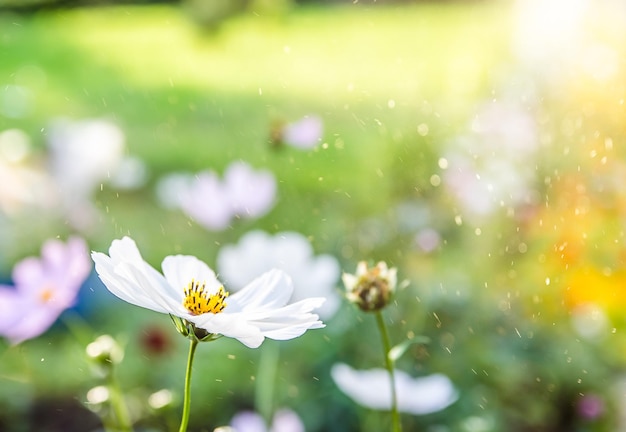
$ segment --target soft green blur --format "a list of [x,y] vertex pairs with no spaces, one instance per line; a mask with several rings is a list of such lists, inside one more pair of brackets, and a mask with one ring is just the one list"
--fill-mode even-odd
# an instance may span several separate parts
[[[545,54],[520,51],[518,27],[525,11],[507,2],[448,2],[413,5],[362,5],[357,2],[325,7],[292,7],[273,13],[245,12],[208,29],[196,25],[189,12],[174,6],[128,6],[47,11],[30,15],[0,14],[0,86],[22,85],[33,94],[29,112],[16,118],[0,115],[0,131],[20,127],[40,149],[47,125],[54,118],[112,118],[125,131],[128,153],[144,160],[151,176],[144,188],[127,193],[103,186],[95,202],[103,216],[87,237],[91,250],[106,251],[112,239],[131,234],[146,259],[157,268],[164,256],[179,253],[196,255],[213,267],[220,245],[236,242],[247,231],[258,228],[271,232],[296,231],[308,236],[316,252],[333,254],[350,273],[358,260],[384,261],[397,268],[402,287],[385,312],[393,344],[424,334],[432,342],[411,347],[396,366],[415,376],[441,371],[459,388],[459,400],[444,411],[423,416],[401,415],[405,431],[454,432],[512,431],[619,431],[624,412],[626,348],[624,311],[626,195],[622,184],[626,176],[626,84],[626,40],[614,4],[607,0],[562,32],[572,37]],[[16,347],[0,346],[0,428],[21,432],[35,402],[52,399],[85,402],[88,389],[101,384],[91,371],[83,350],[88,339],[109,332],[125,345],[125,358],[116,371],[140,430],[162,430],[179,420],[187,342],[177,334],[169,318],[116,301],[94,308],[85,318],[70,314],[46,335]],[[346,303],[323,330],[310,331],[299,339],[281,343],[274,405],[294,408],[311,431],[388,431],[389,416],[355,405],[335,387],[328,370],[337,361],[362,369],[384,366],[375,319]],[[159,208],[153,189],[159,177],[172,171],[222,170],[238,158],[273,171],[279,183],[278,203],[269,214],[255,221],[238,221],[224,232],[209,232],[179,212]],[[227,423],[238,410],[252,407],[260,352],[225,338],[198,346],[194,368],[190,430],[207,431]],[[448,188],[447,178],[459,153],[482,169],[507,158],[527,173],[530,200],[510,201],[517,190],[506,190],[511,172],[505,168],[493,186],[506,185],[502,197],[488,213],[472,212]],[[536,146],[528,159],[524,149],[484,145],[472,124],[480,107],[498,102],[515,103],[536,122]],[[6,280],[15,261],[37,252],[43,240],[72,231],[64,222],[28,213],[3,230],[0,267]],[[277,120],[294,120],[313,113],[324,118],[324,141],[312,151],[270,146],[271,125]],[[176,393],[174,408],[157,412],[146,407],[148,396],[164,387]],[[588,420],[576,409],[582,397],[595,394],[605,403],[601,416]],[[148,332],[165,336],[168,348],[164,354],[147,352],[140,342]],[[426,228],[436,231],[440,240],[433,251],[418,248],[415,233]],[[576,330],[578,319],[584,329],[600,322],[597,332]],[[468,145],[461,137],[469,136],[478,141]],[[104,290],[94,279],[89,286]]]

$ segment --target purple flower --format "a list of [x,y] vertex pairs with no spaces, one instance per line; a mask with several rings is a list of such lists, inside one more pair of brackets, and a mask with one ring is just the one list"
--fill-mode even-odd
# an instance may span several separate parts
[[266,170],[262,170],[256,171],[246,163],[242,162],[233,162],[227,169],[224,174],[224,188],[229,199],[231,208],[234,215],[245,218],[257,218],[267,213],[273,206],[276,193],[276,182],[272,173]]
[[577,405],[577,409],[580,416],[588,420],[594,420],[600,417],[604,412],[605,407],[604,402],[600,396],[592,394],[584,396],[580,398]]
[[209,170],[203,171],[196,175],[180,173],[171,175],[160,180],[157,186],[157,193],[162,204],[169,208],[179,208],[199,224],[210,230],[225,230],[234,218],[253,219],[261,217],[271,210],[275,202],[276,192],[276,180],[272,173],[266,170],[255,170],[245,162],[239,161],[228,166],[222,179],[213,171]]
[[0,286],[0,335],[6,338],[13,344],[17,344],[25,340],[33,338],[45,332],[57,319],[64,310],[74,305],[80,287],[91,271],[91,265],[88,248],[84,240],[77,237],[71,237],[66,244],[58,240],[49,240],[43,245],[40,258],[32,257],[26,258],[15,265],[12,275],[15,286]]
[[179,191],[180,207],[183,212],[195,220],[197,223],[210,230],[221,230],[226,229],[233,216],[228,194],[216,173],[209,171],[203,171],[194,177],[190,177],[186,186]]

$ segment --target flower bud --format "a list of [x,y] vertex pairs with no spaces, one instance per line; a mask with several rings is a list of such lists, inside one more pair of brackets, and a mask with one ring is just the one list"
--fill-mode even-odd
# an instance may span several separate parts
[[368,312],[373,312],[378,311],[385,307],[389,302],[395,290],[397,281],[396,268],[388,268],[386,263],[381,261],[376,266],[369,268],[366,262],[362,261],[357,264],[356,274],[344,273],[342,277],[346,290],[346,295],[349,301],[356,304],[362,310]]
[[92,360],[95,374],[104,377],[110,375],[115,364],[119,364],[122,360],[124,355],[124,351],[120,345],[116,342],[114,338],[109,335],[102,335],[86,346],[86,355]]

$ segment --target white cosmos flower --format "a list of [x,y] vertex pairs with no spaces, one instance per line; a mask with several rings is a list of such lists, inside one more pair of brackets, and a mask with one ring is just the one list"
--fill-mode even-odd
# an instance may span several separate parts
[[247,233],[240,239],[238,244],[225,245],[220,250],[217,257],[217,266],[219,274],[232,290],[237,290],[242,288],[256,277],[273,268],[277,268],[284,271],[292,278],[294,285],[293,302],[312,296],[326,297],[326,301],[318,313],[324,319],[330,318],[340,306],[340,297],[336,289],[336,284],[339,278],[340,270],[339,264],[333,256],[325,254],[316,256],[310,243],[304,235],[296,232],[282,232],[272,235],[260,230],[255,230]]
[[[398,408],[400,412],[420,415],[440,411],[454,402],[458,397],[457,392],[449,378],[442,374],[436,374],[415,378],[400,370],[394,370]],[[391,389],[388,371],[384,369],[374,369],[363,371],[358,371],[345,364],[339,363],[332,366],[331,375],[339,389],[357,403],[365,407],[378,410],[391,410]]]
[[235,338],[247,346],[254,348],[260,346],[265,337],[278,340],[286,340],[301,336],[306,330],[324,327],[323,323],[310,311],[323,305],[324,298],[308,298],[292,304],[287,304],[292,294],[293,288],[290,278],[282,271],[272,270],[255,279],[241,290],[229,296],[215,274],[206,264],[195,257],[181,255],[167,256],[162,263],[163,275],[144,261],[134,241],[128,237],[113,241],[109,250],[109,256],[96,252],[91,253],[97,273],[109,291],[126,302],[142,307],[177,317],[213,335],[221,335]]

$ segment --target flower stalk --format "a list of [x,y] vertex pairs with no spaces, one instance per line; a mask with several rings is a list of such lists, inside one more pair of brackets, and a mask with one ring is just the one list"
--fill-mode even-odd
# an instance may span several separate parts
[[185,379],[183,410],[179,431],[180,432],[186,432],[189,420],[190,410],[191,378],[194,355],[198,344],[198,339],[195,337],[189,337],[190,343]]
[[375,313],[378,326],[382,341],[385,360],[385,366],[388,371],[390,380],[391,400],[392,432],[400,432],[402,431],[398,409],[397,397],[394,370],[395,366],[394,361],[390,356],[391,346],[387,328],[381,311],[380,310]]
[[128,409],[125,403],[122,391],[117,378],[114,373],[110,374],[109,381],[110,401],[112,410],[113,410],[117,425],[117,429],[121,432],[132,432],[133,430],[132,423]]
[[262,349],[260,355],[258,371],[255,386],[255,407],[257,411],[263,418],[267,426],[270,425],[273,413],[273,407],[275,383],[279,360],[279,345],[276,343],[267,343]]

